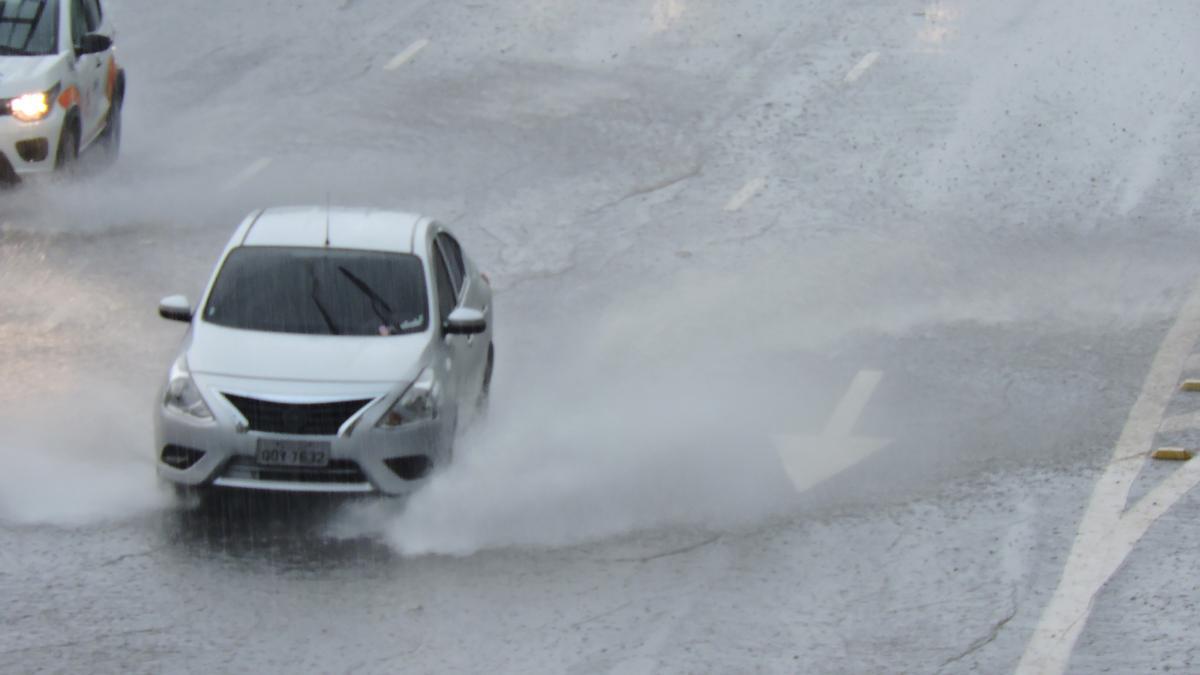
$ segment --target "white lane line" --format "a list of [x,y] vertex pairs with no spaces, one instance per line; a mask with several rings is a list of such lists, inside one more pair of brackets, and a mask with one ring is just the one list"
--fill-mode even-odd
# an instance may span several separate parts
[[879,51],[872,51],[865,55],[860,60],[846,75],[844,79],[844,83],[852,83],[856,81],[869,69],[873,66],[880,56]]
[[222,191],[230,191],[240,186],[267,168],[272,162],[272,158],[264,157],[255,161],[236,174],[222,186]]
[[865,370],[859,372],[840,401],[822,434],[818,436],[781,436],[774,439],[784,468],[797,491],[802,492],[861,462],[890,443],[890,439],[856,437],[851,435],[867,403],[883,378],[882,371]]
[[1135,543],[1156,520],[1164,514],[1189,491],[1200,482],[1200,461],[1189,460],[1170,476],[1145,495],[1122,516],[1122,528],[1127,531]]
[[410,61],[421,51],[430,44],[430,40],[423,38],[412,43],[404,50],[391,59],[384,67],[384,71],[391,71],[396,70]]
[[1131,411],[1108,466],[1095,487],[1078,531],[1057,589],[1042,615],[1016,671],[1020,674],[1058,675],[1065,671],[1077,640],[1090,614],[1094,597],[1116,571],[1151,524],[1200,481],[1200,462],[1190,461],[1145,496],[1133,508],[1125,511],[1131,486],[1143,468],[1168,404],[1175,393],[1185,365],[1200,333],[1200,283],[1191,293],[1155,357],[1141,392]]
[[740,210],[744,205],[758,194],[766,186],[766,176],[760,176],[750,180],[736,193],[728,201],[723,208],[725,212],[734,212]]

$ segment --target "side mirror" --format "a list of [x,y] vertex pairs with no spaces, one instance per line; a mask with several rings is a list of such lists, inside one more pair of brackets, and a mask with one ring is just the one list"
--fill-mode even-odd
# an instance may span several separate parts
[[80,39],[79,43],[76,47],[77,56],[100,53],[108,50],[112,48],[113,42],[111,38],[104,35],[92,33],[83,35]]
[[160,317],[165,319],[186,322],[191,322],[193,315],[193,310],[190,302],[185,296],[179,295],[174,295],[161,299],[158,310]]
[[444,327],[445,333],[451,335],[473,335],[483,333],[487,327],[486,318],[480,310],[462,307],[452,311],[448,318]]

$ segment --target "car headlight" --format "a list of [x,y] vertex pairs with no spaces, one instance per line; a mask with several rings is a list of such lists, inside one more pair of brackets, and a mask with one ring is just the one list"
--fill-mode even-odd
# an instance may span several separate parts
[[202,420],[209,420],[213,418],[212,414],[190,374],[184,357],[180,356],[171,367],[163,402],[164,407],[176,413]]
[[35,122],[45,118],[49,113],[53,104],[53,97],[57,87],[51,91],[30,93],[11,99],[9,103],[10,113],[18,120],[24,122]]
[[439,389],[433,370],[426,367],[376,425],[381,428],[394,428],[410,422],[437,419],[437,397]]

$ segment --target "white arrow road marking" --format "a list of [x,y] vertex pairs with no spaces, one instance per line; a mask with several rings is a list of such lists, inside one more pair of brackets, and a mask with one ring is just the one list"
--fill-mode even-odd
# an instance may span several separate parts
[[845,76],[844,82],[848,83],[852,83],[858,80],[867,70],[873,66],[880,56],[880,52],[872,51],[865,55]]
[[797,491],[802,492],[862,461],[890,443],[890,439],[850,436],[865,407],[884,375],[881,371],[865,370],[858,373],[836,408],[823,433],[818,436],[782,436],[775,439],[784,467]]
[[423,38],[414,42],[388,62],[384,67],[384,71],[392,71],[397,69],[409,62],[422,50],[430,44],[430,40]]
[[222,188],[223,191],[230,191],[238,187],[252,178],[259,173],[266,169],[272,162],[271,158],[265,157],[257,160],[232,177]]
[[747,202],[758,194],[766,184],[766,177],[760,176],[750,180],[736,193],[731,197],[724,207],[724,211],[731,212],[740,210]]
[[1196,285],[1156,355],[1142,390],[1131,411],[1108,466],[1095,487],[1055,593],[1042,615],[1017,669],[1018,674],[1056,675],[1065,672],[1075,644],[1090,614],[1094,598],[1120,566],[1149,527],[1200,481],[1200,460],[1190,460],[1126,511],[1126,505],[1132,484],[1143,468],[1166,409],[1177,388],[1184,367],[1200,333],[1200,284]]

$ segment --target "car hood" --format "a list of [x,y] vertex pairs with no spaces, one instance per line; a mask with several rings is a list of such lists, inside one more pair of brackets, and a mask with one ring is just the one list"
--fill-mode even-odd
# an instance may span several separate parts
[[219,376],[228,378],[338,383],[392,383],[412,379],[423,363],[429,340],[429,333],[386,337],[301,335],[233,329],[198,321],[194,325],[186,356],[189,368],[193,374]]
[[48,90],[58,81],[54,76],[56,64],[63,58],[60,54],[46,56],[0,56],[0,97],[9,98],[32,92]]

